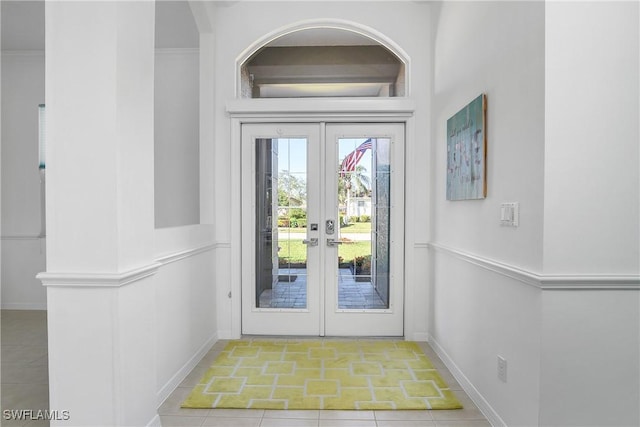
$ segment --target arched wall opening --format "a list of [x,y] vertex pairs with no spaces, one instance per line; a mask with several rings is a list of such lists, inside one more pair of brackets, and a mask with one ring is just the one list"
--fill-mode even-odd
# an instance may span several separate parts
[[318,97],[404,97],[409,95],[409,59],[405,52],[391,40],[374,29],[350,21],[326,20],[316,20],[297,23],[274,31],[258,40],[241,54],[236,61],[236,98],[295,98]]

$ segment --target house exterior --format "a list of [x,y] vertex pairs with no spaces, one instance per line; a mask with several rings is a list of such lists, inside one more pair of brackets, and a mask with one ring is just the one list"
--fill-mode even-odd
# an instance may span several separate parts
[[372,212],[371,205],[371,197],[350,197],[346,202],[345,210],[346,216],[350,218],[355,217],[359,217],[363,215],[370,217]]
[[[128,2],[2,2],[2,309],[48,310],[50,408],[69,410],[72,419],[53,421],[51,425],[160,425],[156,409],[217,340],[241,337],[241,221],[240,182],[246,163],[240,152],[241,121],[344,121],[349,117],[395,118],[405,129],[403,281],[405,299],[403,336],[408,340],[429,341],[493,425],[624,426],[640,424],[640,265],[639,116],[640,9],[637,2],[430,2],[426,1],[282,2],[188,2],[189,8],[157,9],[154,1]],[[394,98],[254,100],[244,85],[243,62],[262,47],[283,35],[322,27],[354,32],[382,44],[404,61],[404,72]],[[488,99],[488,195],[483,201],[446,201],[446,120],[483,92]],[[46,208],[38,169],[38,104],[46,104]],[[500,204],[519,202],[519,227],[500,225]],[[495,373],[497,355],[509,360],[509,382],[500,382]],[[183,17],[187,30],[172,35],[158,28],[182,28]],[[41,235],[43,214],[46,218],[46,236]]]

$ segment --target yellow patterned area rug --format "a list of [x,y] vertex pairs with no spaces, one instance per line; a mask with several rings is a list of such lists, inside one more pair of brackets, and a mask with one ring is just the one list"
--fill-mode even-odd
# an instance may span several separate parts
[[377,340],[266,340],[256,339],[233,341],[229,343],[184,402],[182,408],[241,408],[298,410],[303,409],[348,410],[459,409],[463,407],[416,342]]

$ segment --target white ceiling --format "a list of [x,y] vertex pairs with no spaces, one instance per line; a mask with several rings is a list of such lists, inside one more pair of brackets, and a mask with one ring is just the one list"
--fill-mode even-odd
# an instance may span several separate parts
[[11,1],[1,0],[1,28],[2,50],[44,50],[45,28],[45,14],[44,1]]
[[[336,74],[335,67],[337,63],[310,63],[297,70],[297,79],[291,79],[289,75],[296,68],[289,64],[286,72],[282,71],[283,67],[268,67],[269,71],[252,70],[259,79],[268,75],[271,81],[263,83],[263,96],[371,96],[384,90],[397,74],[397,66],[391,66],[394,70],[388,71],[389,65],[384,63],[366,60],[353,57],[348,64],[340,66],[341,71]],[[45,2],[41,0],[0,0],[1,14],[1,46],[3,51],[8,50],[24,51],[45,49]],[[156,48],[197,48],[199,44],[199,34],[189,2],[185,0],[161,0],[156,2]],[[379,44],[368,37],[346,30],[330,28],[314,28],[287,34],[268,44],[267,48],[313,47],[322,46],[371,46]],[[234,1],[227,2],[216,1],[218,7],[233,7]],[[354,80],[354,73],[358,74]]]
[[[44,50],[45,42],[45,20],[44,1],[6,0],[1,0],[2,16],[1,28],[2,50]],[[183,0],[171,1],[164,0],[156,2],[156,48],[191,48],[198,47],[198,31],[191,10],[187,1]],[[268,45],[271,46],[335,46],[376,45],[375,41],[354,32],[338,29],[318,28],[294,32],[279,38]],[[235,2],[219,2],[215,3],[220,7],[227,7]]]
[[197,48],[199,45],[199,33],[190,7],[187,1],[156,1],[156,31],[155,44],[157,48]]
[[[24,51],[45,49],[45,12],[44,1],[6,0],[1,0],[1,28],[2,50],[13,50]],[[156,2],[156,48],[194,48],[199,46],[199,34],[191,10],[187,1],[163,1]]]

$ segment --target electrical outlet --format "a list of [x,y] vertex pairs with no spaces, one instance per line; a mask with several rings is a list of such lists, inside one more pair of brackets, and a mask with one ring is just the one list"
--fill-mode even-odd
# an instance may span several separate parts
[[506,383],[507,381],[507,360],[501,356],[499,354],[497,357],[497,375],[499,380]]

